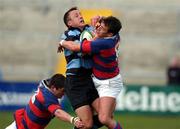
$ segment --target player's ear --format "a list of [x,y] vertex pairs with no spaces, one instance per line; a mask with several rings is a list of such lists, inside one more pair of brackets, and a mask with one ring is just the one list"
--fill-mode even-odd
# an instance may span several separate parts
[[57,90],[56,89],[56,88],[53,84],[51,87],[52,92],[53,91]]
[[72,21],[70,19],[67,23],[68,27],[71,27],[72,25]]

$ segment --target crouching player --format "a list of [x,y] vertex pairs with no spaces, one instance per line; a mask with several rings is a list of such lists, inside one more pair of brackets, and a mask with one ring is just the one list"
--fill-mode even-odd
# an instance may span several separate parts
[[83,123],[81,121],[78,117],[74,117],[62,110],[60,105],[58,101],[58,98],[61,98],[64,94],[64,86],[65,78],[63,75],[59,74],[56,74],[51,77],[51,78],[46,80],[42,80],[40,83],[37,91],[31,98],[28,105],[24,108],[15,111],[14,115],[15,121],[5,129],[44,129],[54,116],[63,121],[68,122],[73,124],[77,127],[79,128],[83,127]]

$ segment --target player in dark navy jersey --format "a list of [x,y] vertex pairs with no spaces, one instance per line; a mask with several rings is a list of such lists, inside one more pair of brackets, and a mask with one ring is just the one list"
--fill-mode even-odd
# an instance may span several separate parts
[[74,117],[62,110],[58,100],[58,98],[61,98],[64,94],[64,86],[65,78],[63,75],[59,74],[55,74],[55,75],[51,77],[52,78],[46,80],[42,80],[40,83],[37,91],[31,98],[28,105],[26,107],[15,111],[14,115],[15,121],[9,126],[5,129],[44,129],[51,120],[52,119],[55,117],[56,117],[61,120],[71,123],[78,127],[83,127],[83,124],[78,117]]
[[99,120],[104,124],[110,129],[122,129],[122,128],[119,123],[115,121],[112,117],[113,114],[112,114],[115,108],[116,103],[116,99],[118,95],[122,89],[123,85],[118,64],[116,53],[116,47],[118,44],[120,38],[119,37],[119,32],[121,28],[122,28],[121,23],[116,17],[110,16],[108,17],[102,17],[96,25],[95,38],[90,41],[86,40],[86,39],[80,44],[75,44],[74,42],[70,41],[62,41],[61,40],[60,45],[73,51],[78,52],[80,51],[84,53],[91,54],[93,59],[93,79],[95,86],[98,91],[100,97],[99,104],[99,113],[98,111]]

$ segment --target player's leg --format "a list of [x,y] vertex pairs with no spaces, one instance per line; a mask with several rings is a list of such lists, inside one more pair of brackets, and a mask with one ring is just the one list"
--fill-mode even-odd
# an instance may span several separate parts
[[[80,76],[67,76],[66,80],[65,91],[66,94],[68,98],[69,99],[72,106],[78,117],[82,120],[85,125],[85,129],[90,129],[92,127],[93,123],[92,115],[92,110],[90,106],[89,95],[90,97],[89,90],[89,78],[91,78],[92,77]],[[98,97],[98,92],[97,95]]]
[[[96,98],[92,103],[90,107],[92,111],[91,112],[93,121],[93,125],[91,129],[97,129],[102,127],[103,125],[99,120],[98,116],[97,112],[98,114],[98,111],[99,107],[98,109],[99,103],[99,98]],[[90,123],[89,117],[90,115],[87,116],[84,110],[85,109],[86,109],[83,105],[83,109],[82,107],[77,109],[76,111],[78,112],[76,112],[80,118],[81,114],[83,114],[82,119],[83,119],[87,122]],[[90,94],[93,96],[93,94],[95,94],[96,97],[96,94],[93,90],[94,93]],[[75,127],[74,127],[74,129],[79,129]],[[87,117],[89,118],[87,120],[86,116]],[[85,118],[84,116],[85,114]],[[87,105],[86,106],[87,108]]]
[[112,129],[116,128],[117,124],[118,123],[114,120],[113,119],[113,114],[115,107],[116,103],[116,99],[118,95],[122,89],[123,86],[121,76],[120,74],[115,77],[110,79],[104,80],[100,80],[94,77],[93,76],[93,80],[98,91],[100,97],[99,106],[99,120],[104,124],[110,129]]
[[109,97],[102,97],[100,98],[99,109],[99,120],[104,124],[110,129],[114,129],[114,127],[116,126],[116,122],[117,121],[113,120],[112,116],[114,109],[115,102],[115,98]]
[[99,120],[98,114],[99,110],[99,98],[98,98],[96,99],[95,99],[91,105],[93,108],[94,112],[93,119],[93,123],[94,127],[99,128],[101,128],[103,125]]
[[92,115],[92,111],[90,106],[89,105],[86,105],[82,106],[76,109],[75,111],[78,117],[81,119],[85,126],[85,129],[91,129],[93,125]]
[[118,121],[114,120],[112,116],[113,116],[113,113],[115,108],[116,102],[115,98],[109,97],[103,97],[101,98],[100,98],[99,113],[99,120],[110,129],[122,129],[122,128],[119,123]]
[[6,129],[17,129],[15,120],[12,124],[5,128]]
[[[78,116],[82,120],[85,125],[85,128],[92,129],[97,129],[103,126],[103,125],[99,120],[98,115],[97,113],[93,113],[94,110],[88,105],[84,105],[86,106],[82,106],[76,109],[75,111]],[[97,106],[96,107],[98,107],[97,105],[99,104],[99,99],[97,99],[93,102],[92,106],[93,104]],[[95,112],[98,112],[96,109]],[[75,129],[77,129],[76,127]]]
[[100,128],[104,125],[99,121],[98,114],[99,110],[98,112],[99,108],[99,97],[97,89],[96,89],[93,81],[91,77],[89,80],[89,84],[88,82],[90,88],[88,94],[89,98],[88,96],[88,100],[90,100],[90,102],[89,102],[92,108],[93,112],[93,128],[91,129],[95,129]]

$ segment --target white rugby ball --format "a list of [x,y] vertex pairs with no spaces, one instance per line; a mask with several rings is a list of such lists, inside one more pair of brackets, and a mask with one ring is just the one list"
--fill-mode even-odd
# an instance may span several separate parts
[[84,39],[91,40],[93,37],[92,33],[90,31],[86,30],[85,30],[81,33],[80,37],[80,41],[83,41]]

